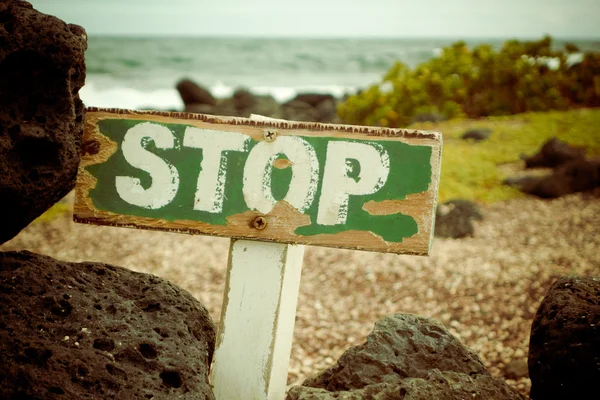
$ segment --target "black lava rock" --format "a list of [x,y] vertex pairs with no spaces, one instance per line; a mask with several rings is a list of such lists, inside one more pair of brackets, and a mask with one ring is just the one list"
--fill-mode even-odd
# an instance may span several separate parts
[[0,1],[0,244],[11,239],[33,220],[66,195],[74,187],[80,156],[85,110],[78,93],[85,80],[85,70],[84,52],[87,47],[87,38],[84,29],[75,25],[69,25],[59,19],[37,12],[27,1]]
[[0,253],[0,399],[60,400],[99,399],[215,399],[207,378],[215,344],[215,327],[205,307],[183,290],[158,277],[100,263],[70,263],[24,251]]
[[395,314],[376,322],[375,327],[364,344],[350,348],[341,356],[336,365],[308,379],[300,386],[291,387],[286,400],[329,400],[338,399],[357,400],[370,399],[393,400],[423,400],[427,399],[446,400],[480,399],[491,400],[523,400],[522,396],[502,381],[491,376],[477,355],[449,333],[443,325],[432,319],[410,315]]
[[600,278],[561,277],[552,285],[538,309],[532,324],[528,357],[529,373],[532,384],[530,396],[532,400],[592,399],[597,397],[597,386],[600,379]]

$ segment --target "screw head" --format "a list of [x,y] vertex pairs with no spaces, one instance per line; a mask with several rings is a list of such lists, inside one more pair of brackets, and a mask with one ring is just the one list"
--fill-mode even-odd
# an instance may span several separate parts
[[267,221],[265,217],[259,216],[258,218],[257,216],[253,222],[253,225],[257,230],[261,230],[265,229],[267,225]]
[[272,142],[276,139],[277,135],[277,133],[275,130],[269,129],[267,130],[265,130],[263,136],[264,136],[264,140],[268,142]]

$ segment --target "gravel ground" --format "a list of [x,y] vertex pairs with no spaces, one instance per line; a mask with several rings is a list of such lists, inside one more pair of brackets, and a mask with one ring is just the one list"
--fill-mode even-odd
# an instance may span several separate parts
[[[307,376],[333,364],[349,346],[362,343],[376,320],[393,313],[410,313],[439,319],[467,345],[475,349],[494,376],[505,377],[505,368],[510,363],[526,361],[531,320],[547,289],[558,276],[573,274],[584,276],[600,275],[600,199],[582,194],[549,201],[527,198],[482,207],[485,220],[476,223],[476,237],[460,240],[436,239],[431,257],[403,256],[312,247],[306,248],[288,383],[297,385]],[[26,249],[65,260],[78,261],[86,260],[110,263],[161,276],[185,288],[206,305],[216,322],[219,318],[225,277],[229,241],[226,239],[73,224],[67,215],[49,223],[39,223],[29,227],[16,238],[0,247],[0,251]],[[508,383],[526,395],[531,385],[527,377],[516,380],[507,379]]]

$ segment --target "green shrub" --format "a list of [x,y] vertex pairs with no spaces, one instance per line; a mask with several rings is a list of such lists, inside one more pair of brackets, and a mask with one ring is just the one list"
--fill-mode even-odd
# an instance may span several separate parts
[[398,61],[387,73],[381,82],[356,95],[350,97],[338,107],[338,113],[343,121],[350,124],[398,127],[410,125],[416,116],[424,114],[441,115],[449,119],[468,117],[474,118],[522,113],[530,111],[564,110],[569,108],[600,106],[600,53],[585,53],[581,62],[572,65],[568,58],[579,52],[576,46],[569,44],[562,50],[553,50],[551,37],[546,37],[539,41],[531,42],[509,41],[497,52],[490,45],[481,45],[471,49],[463,42],[458,42],[444,49],[440,57],[431,59],[412,70]]

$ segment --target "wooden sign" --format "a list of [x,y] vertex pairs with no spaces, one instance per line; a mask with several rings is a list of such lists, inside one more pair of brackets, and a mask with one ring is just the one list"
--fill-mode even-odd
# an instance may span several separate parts
[[406,254],[428,254],[432,238],[440,166],[441,136],[435,132],[279,121],[260,121],[238,118],[179,113],[147,112],[88,108],[84,136],[84,152],[77,180],[77,190],[74,219],[78,222],[174,231],[295,244],[304,244]]
[[[280,400],[284,398],[301,273],[304,244],[410,254],[428,254],[432,238],[442,145],[440,134],[429,132],[291,122],[254,117],[249,119],[178,113],[140,112],[88,108],[84,132],[83,155],[78,174],[74,219],[79,222],[216,235],[232,238],[220,325],[210,378],[216,400]],[[237,239],[254,239],[262,242]]]

